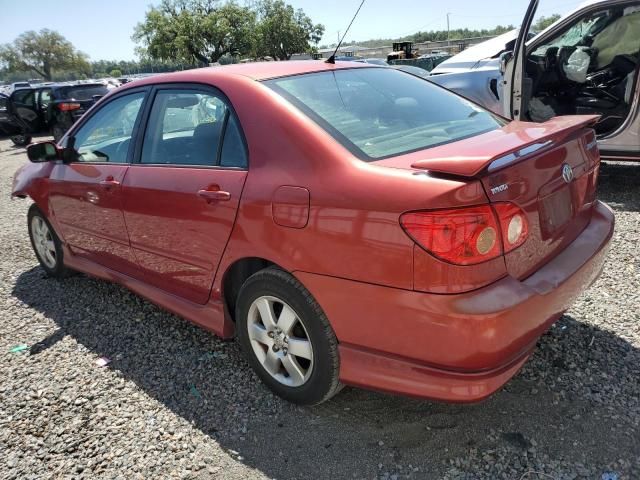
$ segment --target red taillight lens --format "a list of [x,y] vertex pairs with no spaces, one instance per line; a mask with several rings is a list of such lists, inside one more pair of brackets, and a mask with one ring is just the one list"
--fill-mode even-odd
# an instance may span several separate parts
[[486,261],[501,255],[502,251],[499,226],[494,213],[490,205],[465,208],[431,211],[410,212],[402,215],[400,219],[400,223],[408,235],[424,248],[437,257],[448,262],[460,265],[471,265]]
[[502,235],[503,250],[505,254],[515,249],[524,243],[528,235],[529,231],[528,224],[525,213],[517,206],[511,203],[495,203],[493,206],[499,219]]
[[71,111],[76,110],[81,108],[81,104],[77,103],[73,103],[66,102],[58,104],[58,109],[61,111]]
[[471,265],[481,263],[513,250],[524,243],[528,235],[528,224],[525,213],[516,205],[509,203],[496,203],[496,204],[456,209],[411,212],[401,215],[400,223],[407,234],[422,247],[435,256],[445,261],[459,265]]

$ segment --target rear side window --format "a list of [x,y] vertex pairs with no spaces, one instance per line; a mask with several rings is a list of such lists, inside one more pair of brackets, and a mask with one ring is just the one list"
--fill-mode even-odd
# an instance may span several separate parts
[[95,96],[101,97],[107,94],[108,90],[106,86],[80,86],[63,89],[58,95],[59,99],[64,100],[66,99],[83,101],[88,100],[92,100]]
[[245,148],[238,124],[235,116],[230,114],[227,123],[222,149],[220,165],[224,167],[232,167],[245,168],[248,166]]
[[356,68],[300,75],[275,79],[264,82],[309,116],[355,154],[364,160],[374,160],[402,154],[452,142],[500,128],[507,122],[470,102],[427,81],[394,69],[380,68]]
[[235,117],[223,99],[212,93],[194,90],[177,90],[162,90],[157,93],[151,110],[144,138],[141,159],[142,164],[158,164],[200,166],[212,166],[247,167],[244,146]]

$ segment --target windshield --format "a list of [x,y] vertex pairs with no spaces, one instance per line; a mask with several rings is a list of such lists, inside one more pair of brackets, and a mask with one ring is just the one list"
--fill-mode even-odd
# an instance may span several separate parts
[[588,38],[592,36],[602,27],[604,22],[607,22],[610,15],[608,11],[604,12],[600,12],[593,16],[586,17],[574,24],[567,30],[548,44],[543,45],[533,52],[533,55],[540,56],[545,55],[547,50],[552,47],[574,47],[583,44]]
[[309,116],[341,143],[363,160],[376,160],[452,142],[500,128],[507,122],[456,95],[415,76],[389,68],[359,68],[315,73],[274,79],[264,82]]

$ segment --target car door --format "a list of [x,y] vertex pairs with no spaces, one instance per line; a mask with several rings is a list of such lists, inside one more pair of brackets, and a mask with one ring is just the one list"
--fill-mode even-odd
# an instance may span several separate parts
[[0,134],[7,134],[11,133],[15,131],[15,126],[8,111],[7,106],[8,108],[9,96],[0,93]]
[[9,111],[19,123],[19,127],[29,132],[35,133],[41,131],[43,127],[42,118],[38,108],[36,90],[31,88],[21,88],[12,92],[8,106]]
[[45,88],[42,88],[37,91],[37,103],[38,113],[40,117],[40,121],[43,129],[47,128],[48,126],[49,106],[52,101],[52,89],[49,87]]
[[504,111],[507,116],[516,120],[520,120],[523,110],[523,97],[525,96],[526,82],[525,68],[526,62],[526,44],[528,40],[531,27],[539,4],[539,0],[531,0],[526,12],[515,43],[512,59],[505,66],[503,70],[504,92],[507,94],[503,96],[504,102]]
[[163,290],[193,302],[203,304],[208,300],[214,276],[234,224],[239,203],[247,172],[247,156],[245,144],[238,121],[226,97],[219,91],[200,86],[159,86],[153,93],[154,99],[149,111],[145,134],[137,148],[135,161],[130,167],[123,185],[123,209],[132,248],[146,282]]
[[55,165],[50,176],[50,186],[49,201],[54,215],[60,227],[63,238],[74,254],[126,274],[133,274],[137,266],[130,247],[122,210],[122,184],[126,175],[134,137],[147,91],[139,90],[125,93],[109,100],[87,118],[66,138],[65,155],[69,159]]

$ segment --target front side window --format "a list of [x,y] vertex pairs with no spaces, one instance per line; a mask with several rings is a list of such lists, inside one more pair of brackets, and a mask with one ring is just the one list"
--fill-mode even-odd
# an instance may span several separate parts
[[[211,93],[194,90],[176,90],[160,90],[156,95],[147,126],[142,150],[141,163],[148,164],[188,165],[193,166],[214,166],[219,164],[219,157],[221,166],[245,166],[244,149],[235,119],[227,105],[221,98]],[[235,150],[241,147],[241,152]]]
[[424,80],[394,69],[378,68],[356,68],[286,77],[270,80],[265,83],[308,115],[360,158],[369,161],[406,153],[452,142],[500,128],[505,121],[476,105]]
[[126,163],[130,143],[135,123],[140,111],[145,94],[141,92],[127,95],[114,99],[97,111],[74,135],[75,140],[74,147],[77,153],[76,161],[85,162],[95,162]]

